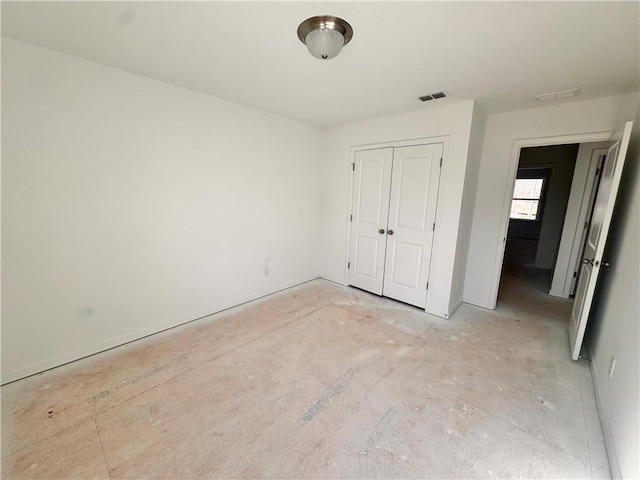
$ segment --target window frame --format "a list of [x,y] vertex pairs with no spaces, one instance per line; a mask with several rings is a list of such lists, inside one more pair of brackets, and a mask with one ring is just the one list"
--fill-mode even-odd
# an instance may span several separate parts
[[[536,172],[536,174],[519,176],[515,179],[511,201],[511,208],[513,208],[513,202],[518,200],[525,201],[538,201],[538,207],[535,218],[519,218],[511,216],[511,211],[510,209],[509,220],[513,220],[525,222],[542,222],[542,208],[544,203],[545,191],[549,176]],[[517,180],[541,180],[542,182],[540,189],[540,194],[538,198],[532,197],[514,197]]]

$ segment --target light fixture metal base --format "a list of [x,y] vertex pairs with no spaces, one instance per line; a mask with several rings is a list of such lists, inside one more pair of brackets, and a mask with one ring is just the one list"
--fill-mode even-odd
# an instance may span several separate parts
[[348,44],[353,36],[353,30],[350,24],[341,18],[329,15],[321,15],[308,18],[300,24],[297,30],[297,35],[302,43],[306,44],[306,37],[312,30],[321,29],[330,29],[339,32],[344,38],[344,45]]

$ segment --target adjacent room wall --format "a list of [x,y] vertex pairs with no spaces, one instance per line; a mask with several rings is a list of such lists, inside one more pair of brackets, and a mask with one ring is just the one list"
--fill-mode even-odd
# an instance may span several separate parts
[[[611,267],[601,269],[587,332],[587,342],[591,355],[591,367],[613,478],[640,478],[640,472],[640,382],[640,311],[638,295],[640,287],[640,152],[638,127],[640,123],[640,106],[638,106],[631,142],[622,176],[606,247],[603,258],[611,262]],[[610,379],[609,368],[613,358],[616,363]]]
[[317,245],[319,206],[318,177],[324,142],[324,132],[312,126],[3,37],[2,46],[2,254],[3,258],[2,349],[2,382],[6,382],[220,310],[318,276]]
[[638,93],[585,101],[579,101],[546,107],[498,114],[488,115],[480,172],[464,291],[464,302],[488,308],[495,308],[499,271],[496,267],[504,249],[502,215],[505,198],[511,194],[510,173],[511,154],[516,140],[602,132],[611,132],[619,126],[620,112],[637,103]]
[[347,259],[347,236],[349,197],[351,178],[351,147],[433,137],[449,137],[440,182],[440,189],[430,277],[434,280],[428,288],[431,299],[430,313],[446,317],[450,312],[451,286],[457,281],[464,284],[464,278],[455,279],[456,241],[459,227],[474,105],[473,100],[453,104],[427,107],[414,112],[382,117],[335,127],[328,129],[326,140],[326,156],[323,163],[322,221],[320,250],[321,274],[324,278],[343,284],[348,282]]
[[521,151],[519,166],[524,167],[544,165],[551,168],[551,173],[549,181],[546,187],[545,198],[541,219],[541,224],[535,261],[535,267],[551,270],[553,269],[559,244],[572,182],[573,175],[579,144],[572,145],[560,145],[526,148]]

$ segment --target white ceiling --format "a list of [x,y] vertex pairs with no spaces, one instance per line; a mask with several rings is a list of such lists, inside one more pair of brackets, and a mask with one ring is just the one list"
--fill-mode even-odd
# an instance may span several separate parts
[[[2,2],[2,33],[7,36],[215,96],[323,126],[430,107],[430,105],[475,98],[488,114],[543,105],[532,98],[538,94],[579,87],[581,94],[570,101],[637,91],[640,87],[639,78],[639,2],[314,2]],[[337,58],[323,62],[312,57],[296,36],[297,25],[306,18],[320,13],[341,16],[353,25],[354,38]],[[446,88],[452,98],[423,104],[415,97]]]

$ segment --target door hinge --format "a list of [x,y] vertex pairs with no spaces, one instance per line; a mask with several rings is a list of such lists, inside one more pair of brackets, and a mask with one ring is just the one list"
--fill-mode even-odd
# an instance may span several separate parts
[[350,222],[352,222],[353,215],[351,213],[350,216]]
[[427,282],[426,286],[426,290],[428,290],[429,286],[429,282]]
[[576,278],[577,276],[577,272],[573,272],[573,278]]
[[347,268],[350,269],[350,262],[348,262],[348,264]]
[[435,225],[435,221],[432,226],[432,231],[435,231],[436,223]]
[[442,167],[443,161],[442,157],[440,160],[440,167]]
[[599,175],[599,174],[601,170],[601,169],[599,166],[596,170],[595,174],[596,176]]
[[352,165],[352,171],[355,171],[355,163],[350,164]]
[[585,222],[584,225],[583,229],[584,228],[585,230],[588,226],[588,222]]

